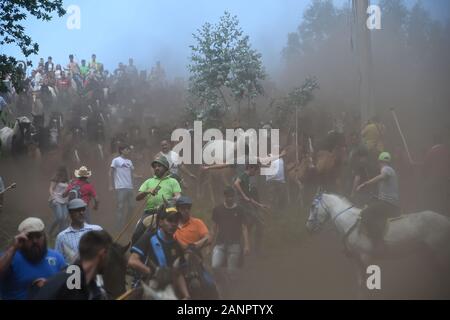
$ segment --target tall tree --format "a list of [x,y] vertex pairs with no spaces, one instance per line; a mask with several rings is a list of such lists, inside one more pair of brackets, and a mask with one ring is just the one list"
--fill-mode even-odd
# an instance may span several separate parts
[[[29,57],[32,54],[37,54],[39,49],[39,45],[32,41],[31,37],[25,33],[25,29],[22,23],[27,17],[32,16],[39,20],[48,21],[52,20],[52,13],[56,12],[61,18],[66,12],[63,7],[63,0],[35,0],[31,1],[15,0],[0,0],[0,46],[9,45],[17,45],[25,57]],[[0,54],[0,80],[5,80],[6,76],[10,76],[13,84],[16,88],[20,87],[22,77],[24,72],[23,68],[18,66],[15,58],[4,54]],[[0,83],[0,91],[7,90],[2,81]],[[29,61],[27,65],[32,65]]]
[[239,105],[241,100],[246,99],[250,103],[257,96],[263,92],[260,82],[266,76],[259,53],[251,47],[249,37],[243,33],[237,17],[225,12],[217,24],[206,23],[193,36],[197,44],[190,46],[192,52],[188,69],[191,74],[189,91],[191,95],[199,99],[202,104],[206,106],[206,116],[210,113],[220,117],[221,112],[232,107],[229,100],[230,98]]

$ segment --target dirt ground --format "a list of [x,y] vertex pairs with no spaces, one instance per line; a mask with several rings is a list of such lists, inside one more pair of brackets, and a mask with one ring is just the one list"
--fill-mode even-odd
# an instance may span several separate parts
[[[284,216],[268,218],[268,232],[265,243],[265,251],[262,257],[248,257],[229,298],[238,299],[357,299],[356,269],[351,260],[344,255],[342,245],[336,234],[330,228],[322,234],[311,236],[306,233],[304,225],[305,214],[296,214],[297,209],[292,209]],[[47,202],[49,182],[51,177],[50,170],[43,170],[24,160],[20,161],[1,161],[0,172],[6,186],[15,181],[18,188],[5,194],[5,207],[0,217],[0,250],[4,249],[15,234],[19,223],[26,217],[35,216],[42,218],[49,228],[52,221],[52,214]],[[449,299],[450,295],[444,291],[449,289],[444,286],[442,279],[431,267],[426,259],[420,255],[402,259],[380,262],[381,272],[381,290],[366,291],[366,298],[373,299]],[[91,180],[98,190],[100,201],[100,210],[92,215],[92,222],[100,225],[109,231],[113,230],[115,215],[115,197],[107,188],[107,173],[109,162],[98,166]],[[125,242],[130,237],[128,232],[120,242]],[[196,205],[196,211],[201,211],[201,205]]]

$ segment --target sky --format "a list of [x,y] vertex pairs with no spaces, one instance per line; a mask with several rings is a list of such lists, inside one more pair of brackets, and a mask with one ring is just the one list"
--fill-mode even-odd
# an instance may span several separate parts
[[[244,32],[250,36],[251,43],[262,55],[264,64],[269,74],[277,69],[281,62],[281,51],[286,43],[288,33],[295,31],[301,20],[303,12],[311,2],[310,0],[129,0],[64,0],[66,10],[71,4],[80,7],[80,29],[67,29],[68,16],[60,18],[56,17],[49,23],[30,19],[25,22],[26,31],[40,46],[39,55],[30,59],[36,64],[39,57],[52,56],[57,63],[67,64],[69,53],[74,54],[78,62],[82,59],[89,61],[92,53],[96,53],[98,61],[104,63],[107,69],[113,70],[119,62],[127,63],[129,57],[133,57],[138,68],[150,69],[157,61],[161,62],[170,78],[177,76],[186,76],[186,67],[190,53],[189,45],[194,44],[192,34],[206,22],[216,23],[225,10],[238,17]],[[450,0],[421,0],[435,18],[442,20],[450,18]],[[20,58],[20,51],[12,47],[4,47],[1,51]],[[334,0],[338,6],[351,0]],[[408,5],[412,5],[417,0],[407,0]]]

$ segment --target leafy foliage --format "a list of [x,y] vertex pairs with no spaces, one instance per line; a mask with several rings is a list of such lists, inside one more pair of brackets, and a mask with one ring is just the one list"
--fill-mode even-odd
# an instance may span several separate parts
[[190,94],[206,107],[202,112],[202,118],[212,117],[217,120],[231,107],[227,99],[228,94],[236,103],[246,98],[250,101],[264,92],[260,83],[266,76],[262,65],[261,56],[257,51],[251,48],[249,37],[244,34],[237,18],[226,11],[217,24],[205,23],[193,36],[196,41],[195,45],[190,46],[192,52],[188,69],[191,74],[189,90]]
[[[42,21],[50,21],[52,18],[51,14],[56,11],[59,16],[63,16],[66,12],[63,8],[63,0],[36,0],[32,1],[12,0],[0,0],[0,46],[14,44],[18,46],[25,57],[38,53],[39,45],[33,42],[30,36],[25,33],[25,29],[21,23],[30,15]],[[11,80],[16,89],[20,89],[21,83],[23,76],[23,68],[17,67],[18,61],[13,57],[2,54],[0,56],[0,79],[3,80],[9,75],[11,75]],[[0,91],[4,91],[7,89],[1,81],[0,86]],[[29,61],[27,65],[32,65]]]

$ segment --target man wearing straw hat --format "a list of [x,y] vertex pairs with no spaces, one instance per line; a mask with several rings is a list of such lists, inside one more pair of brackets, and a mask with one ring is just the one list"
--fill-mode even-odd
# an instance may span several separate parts
[[69,197],[69,201],[78,198],[82,199],[87,205],[85,214],[85,218],[86,222],[90,224],[91,221],[89,204],[90,204],[92,199],[94,202],[93,210],[98,210],[99,202],[97,196],[96,191],[92,184],[88,180],[88,178],[91,177],[92,173],[86,166],[83,166],[74,172],[76,179],[71,182],[64,193],[62,197]]

